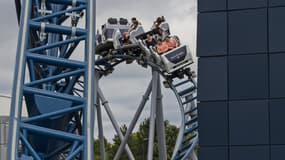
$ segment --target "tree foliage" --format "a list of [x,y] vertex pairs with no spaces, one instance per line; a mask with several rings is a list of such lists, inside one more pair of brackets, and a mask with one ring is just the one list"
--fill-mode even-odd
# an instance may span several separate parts
[[[138,131],[131,134],[128,143],[129,146],[136,159],[137,160],[145,160],[147,157],[148,138],[149,132],[149,126],[150,122],[149,119],[145,119],[140,125]],[[170,159],[176,142],[176,140],[179,130],[175,125],[171,125],[168,120],[164,122],[165,127],[166,141],[167,147],[166,145],[168,159]],[[120,145],[120,140],[118,135],[114,135],[112,144],[105,139],[104,140],[105,144],[106,160],[112,160],[114,157]],[[95,160],[101,160],[100,153],[100,143],[98,139],[96,139],[94,143],[95,151]],[[159,153],[158,148],[158,144],[157,135],[155,132],[154,151],[154,160],[158,160]],[[125,135],[128,126],[124,125],[121,128],[122,133]],[[126,153],[124,152],[121,157],[121,160],[127,160],[128,158]]]

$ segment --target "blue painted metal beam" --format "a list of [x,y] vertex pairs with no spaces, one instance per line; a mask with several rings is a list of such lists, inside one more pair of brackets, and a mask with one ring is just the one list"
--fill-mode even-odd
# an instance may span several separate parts
[[28,141],[25,136],[22,135],[24,134],[20,134],[20,137],[25,146],[27,146],[27,147],[29,151],[33,156],[36,160],[41,160],[41,159],[34,149],[33,148],[32,146]]
[[40,62],[44,63],[48,65],[52,65],[64,67],[75,68],[84,68],[86,65],[86,63],[84,62],[72,60],[69,60],[62,58],[55,57],[44,55],[29,53],[27,54],[27,58],[32,59],[33,59],[34,62]]
[[[81,159],[93,159],[93,139],[94,117],[93,113],[94,95],[94,68],[95,20],[95,0],[84,1],[82,0],[48,0],[44,1],[34,0],[23,0],[17,55],[16,67],[14,79],[13,97],[11,107],[10,134],[8,152],[14,153],[9,155],[8,160],[40,159],[57,158],[63,156],[67,159],[74,157]],[[85,12],[85,20],[86,24],[84,28],[77,27],[78,19],[69,26],[62,23],[67,19],[72,17],[72,12]],[[82,61],[69,60],[69,58],[75,50],[80,42],[85,43],[83,55],[85,59]],[[76,90],[75,86],[80,76],[83,79],[84,91],[79,88],[80,96],[74,95],[73,90]],[[26,100],[26,108],[28,112],[28,118],[22,119],[22,112],[23,95]],[[30,78],[28,82],[24,82],[26,70],[26,65],[28,65]],[[22,141],[23,147],[22,151],[18,150],[19,146],[19,141]],[[37,9],[31,12],[33,8]],[[33,34],[29,34],[31,30]]]
[[[72,27],[63,26],[52,24],[45,24],[44,30],[47,32],[55,33],[59,34],[70,35],[72,34]],[[32,19],[29,23],[31,28],[37,30],[41,30],[42,24],[39,22],[33,22]],[[86,30],[85,30],[81,28],[76,28],[75,35],[75,36],[79,36],[86,35]]]
[[81,76],[83,74],[84,70],[85,69],[81,69],[73,71],[63,73],[58,75],[56,75],[49,77],[38,80],[36,80],[32,82],[30,82],[24,85],[30,87],[39,85],[45,83],[53,81],[60,80],[60,79],[72,76],[77,75]]
[[[48,2],[56,4],[59,4],[72,5],[73,1],[74,0],[47,0]],[[86,4],[88,0],[76,0],[76,6],[81,5],[82,5]]]
[[62,131],[50,129],[33,125],[28,124],[24,123],[21,123],[21,128],[25,129],[32,133],[37,133],[41,135],[45,135],[45,136],[59,139],[69,141],[78,141],[82,142],[84,139],[84,137],[82,136],[69,133]]
[[36,22],[44,20],[48,20],[50,19],[58,16],[65,15],[67,13],[69,13],[75,11],[81,11],[85,9],[86,7],[86,5],[84,5],[74,8],[69,9],[57,12],[50,14],[40,17],[38,17],[31,20]]
[[73,107],[65,109],[64,109],[49,113],[42,115],[35,116],[27,118],[22,121],[24,123],[31,123],[35,121],[40,121],[48,119],[48,118],[56,116],[65,114],[66,113],[70,113],[80,110],[82,110],[83,106],[84,105],[80,105],[78,106]]
[[45,90],[29,87],[23,87],[23,92],[26,94],[34,94],[46,96],[51,97],[58,98],[71,101],[75,103],[77,103],[81,104],[85,103],[85,100],[87,100],[83,97],[76,97],[68,94],[64,94],[55,92],[52,92]]
[[46,49],[51,49],[57,47],[61,47],[59,46],[66,45],[72,43],[78,42],[84,40],[85,40],[86,36],[84,35],[82,36],[68,39],[64,41],[60,41],[56,43],[53,43],[48,45],[37,47],[38,48],[29,49],[29,52],[31,52],[35,53],[41,51],[48,50]]

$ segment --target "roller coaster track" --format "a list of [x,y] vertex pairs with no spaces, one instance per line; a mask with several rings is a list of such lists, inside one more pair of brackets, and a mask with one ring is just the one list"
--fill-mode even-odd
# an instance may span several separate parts
[[[167,81],[169,80],[166,74],[162,71],[158,65],[148,62],[144,62],[149,66],[150,66],[162,76],[166,81],[167,85],[173,92],[177,98],[180,111],[182,119],[181,118],[180,130],[178,136],[177,141],[172,157],[173,160],[182,160],[180,159],[187,160],[192,158],[192,160],[196,160],[197,158],[194,152],[195,147],[197,147],[198,141],[198,120],[196,100],[196,94],[197,86],[195,81],[193,77],[189,76],[189,77],[171,79],[171,81]],[[97,60],[95,63],[96,65],[102,64],[102,61],[107,61],[113,59],[120,59],[113,64],[107,64],[111,67],[103,71],[98,69],[98,72],[104,73],[108,72],[107,70],[113,68],[126,60],[135,60],[139,61],[139,58],[127,55],[114,55],[114,56]]]
[[[156,119],[162,118],[158,115],[154,115],[163,109],[158,109],[159,103],[155,99],[161,99],[160,76],[164,78],[167,86],[171,89],[177,98],[181,117],[181,124],[174,151],[171,159],[176,160],[197,159],[194,149],[198,142],[198,128],[196,98],[196,83],[189,70],[189,75],[182,78],[171,77],[162,71],[161,67],[140,57],[123,53],[95,60],[94,56],[95,32],[95,0],[23,0],[21,5],[20,0],[15,0],[17,15],[20,20],[19,40],[18,45],[12,97],[9,134],[8,155],[8,160],[29,160],[33,159],[40,160],[44,159],[51,160],[72,159],[93,160],[93,155],[94,103],[97,111],[97,116],[100,120],[100,102],[104,106],[121,141],[121,145],[114,159],[119,159],[124,149],[127,152],[129,159],[135,159],[126,143],[136,123],[145,103],[152,92],[152,115],[151,128],[154,129]],[[150,66],[153,71],[153,76],[138,111],[129,127],[125,137],[121,132],[108,103],[98,85],[99,79],[111,73],[114,68],[127,60],[136,60],[146,66]],[[84,44],[84,60],[72,60],[71,58],[80,43]],[[101,140],[100,146],[102,159],[105,159],[102,126],[102,122],[98,121]],[[161,132],[162,136],[158,141],[162,145],[159,150],[161,159],[166,159],[165,150],[165,143],[162,139],[165,133]],[[153,137],[149,137],[148,159],[152,159],[152,149]],[[27,118],[22,118],[23,95],[26,100]],[[80,28],[78,24],[79,20],[85,18],[85,26]],[[24,80],[28,72],[29,80]],[[66,26],[67,20],[72,22]]]

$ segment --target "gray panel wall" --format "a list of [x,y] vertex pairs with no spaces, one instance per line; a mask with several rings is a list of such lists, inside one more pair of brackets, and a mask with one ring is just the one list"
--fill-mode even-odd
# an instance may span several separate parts
[[285,0],[198,0],[198,8],[199,12],[198,19],[197,49],[198,63],[198,93],[199,135],[200,143],[199,160],[285,160],[285,154],[285,106]]
[[9,118],[7,117],[0,117],[0,160],[6,160],[7,154],[7,148],[8,132],[8,124]]

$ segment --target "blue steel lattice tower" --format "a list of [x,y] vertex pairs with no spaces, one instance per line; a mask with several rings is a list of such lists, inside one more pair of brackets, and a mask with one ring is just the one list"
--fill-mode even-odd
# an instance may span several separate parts
[[284,159],[285,145],[285,128],[283,124],[284,120],[285,106],[284,92],[285,86],[284,80],[285,54],[285,47],[284,43],[285,39],[285,0],[198,0],[199,4],[198,33],[198,40],[197,53],[199,57],[198,72],[198,96],[199,133],[200,150],[199,155],[200,160],[270,160],[277,160]]
[[[93,128],[94,116],[93,106],[96,87],[94,84],[94,65],[95,23],[95,0],[22,0],[21,16],[14,81],[11,108],[8,151],[8,160],[25,159],[89,159],[93,159]],[[70,60],[75,51],[82,54],[83,60]],[[22,119],[22,108],[25,107],[28,113],[28,118]],[[83,44],[83,51],[78,51],[79,43]],[[79,21],[83,21],[83,27],[78,27]],[[26,105],[22,102],[25,98]]]

